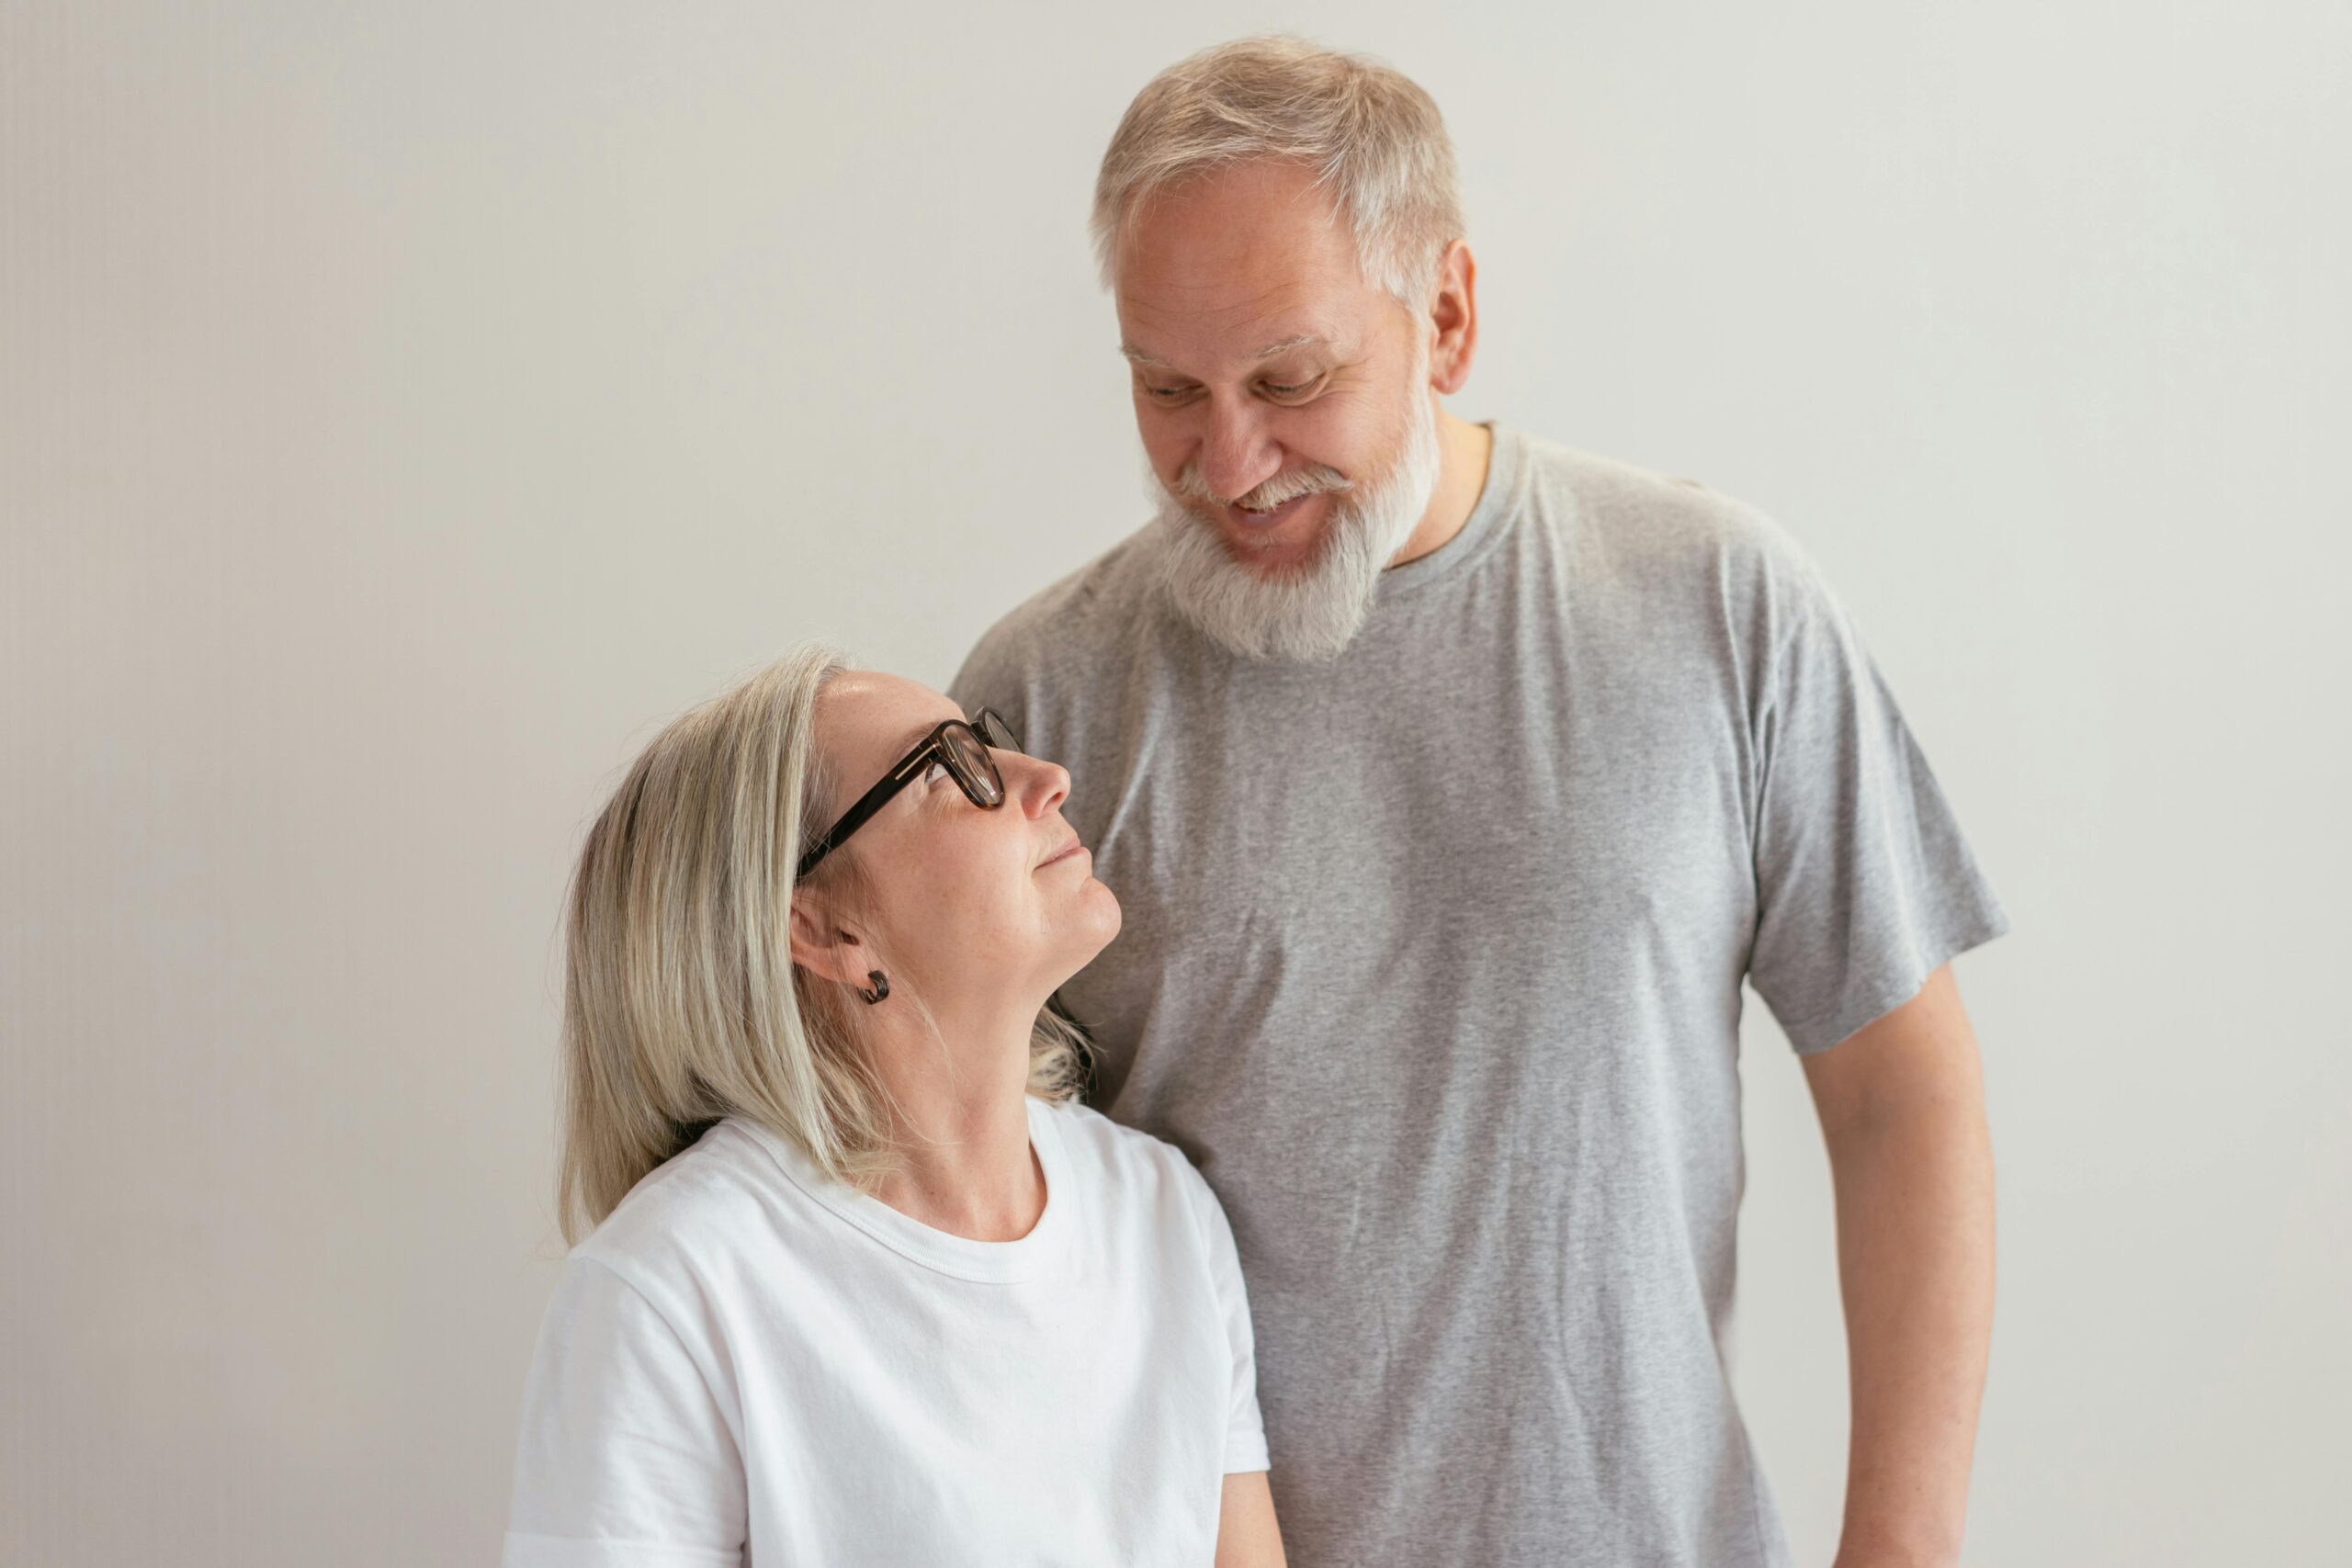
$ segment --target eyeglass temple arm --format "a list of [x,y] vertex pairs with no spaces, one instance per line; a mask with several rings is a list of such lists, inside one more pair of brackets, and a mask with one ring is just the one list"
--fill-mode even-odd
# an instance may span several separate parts
[[804,852],[795,878],[803,877],[829,852],[874,816],[929,762],[941,745],[941,734],[936,729],[867,792]]

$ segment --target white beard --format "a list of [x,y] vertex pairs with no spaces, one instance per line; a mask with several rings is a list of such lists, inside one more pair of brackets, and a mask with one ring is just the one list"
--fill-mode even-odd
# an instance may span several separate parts
[[[1146,466],[1162,548],[1159,577],[1180,615],[1208,637],[1240,657],[1321,662],[1336,658],[1362,629],[1370,613],[1382,572],[1424,516],[1440,476],[1441,457],[1434,404],[1416,377],[1413,414],[1402,452],[1386,475],[1373,483],[1335,488],[1317,549],[1304,569],[1271,579],[1260,577],[1231,558],[1215,526],[1196,513]],[[1327,484],[1274,485],[1275,491],[1324,488],[1340,477],[1324,468]]]

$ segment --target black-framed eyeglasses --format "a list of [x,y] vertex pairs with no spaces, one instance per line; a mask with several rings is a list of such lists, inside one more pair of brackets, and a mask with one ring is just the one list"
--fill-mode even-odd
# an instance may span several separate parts
[[922,775],[934,761],[943,764],[975,806],[992,810],[1006,799],[1002,779],[989,753],[993,750],[1019,751],[1022,744],[1010,723],[992,708],[983,707],[973,724],[951,718],[935,727],[829,829],[813,840],[798,863],[795,880],[804,879],[820,860],[884,807],[907,784]]

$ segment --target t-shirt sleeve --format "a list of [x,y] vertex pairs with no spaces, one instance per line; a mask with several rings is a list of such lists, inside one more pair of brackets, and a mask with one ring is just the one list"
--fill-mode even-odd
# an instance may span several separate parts
[[1806,562],[1798,561],[1781,579],[1785,621],[1767,667],[1755,742],[1760,779],[1754,845],[1758,916],[1749,977],[1801,1055],[1826,1050],[1916,995],[1929,975],[1957,954],[2003,933],[2008,924],[1914,737],[1846,613]]
[[548,1307],[526,1391],[503,1568],[738,1568],[746,1537],[746,1483],[736,1440],[704,1376],[677,1330],[639,1292],[605,1265],[576,1255],[568,1260]]
[[1253,1328],[1235,1238],[1224,1209],[1206,1182],[1193,1170],[1195,1198],[1203,1211],[1213,1283],[1231,1356],[1223,1472],[1230,1475],[1269,1470],[1269,1452],[1256,1391]]

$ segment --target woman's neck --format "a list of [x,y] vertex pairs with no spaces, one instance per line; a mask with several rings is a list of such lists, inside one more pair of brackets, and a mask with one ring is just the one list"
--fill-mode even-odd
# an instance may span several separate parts
[[911,1008],[876,1040],[876,1065],[890,1100],[899,1166],[873,1185],[874,1197],[922,1224],[967,1239],[998,1242],[1020,1239],[1034,1228],[1046,1205],[1046,1182],[1030,1142],[1026,1092],[1030,1025],[1036,1013],[987,1021],[936,1017],[936,1036]]

